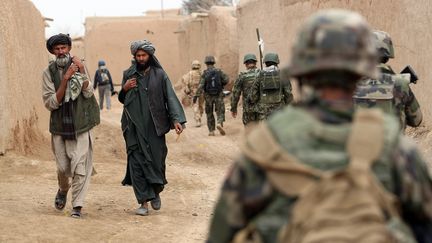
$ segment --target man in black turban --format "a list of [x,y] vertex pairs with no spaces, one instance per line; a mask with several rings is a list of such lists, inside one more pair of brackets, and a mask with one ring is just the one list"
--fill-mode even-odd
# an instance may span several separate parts
[[70,55],[71,45],[71,40],[69,36],[64,34],[60,34],[50,37],[47,41],[46,46],[49,52],[55,56],[55,61],[49,64],[48,68],[45,69],[42,80],[42,96],[45,107],[51,112],[50,117],[49,131],[52,135],[52,148],[56,159],[57,167],[57,175],[59,188],[55,198],[55,208],[62,211],[66,205],[67,195],[70,188],[72,192],[72,206],[73,208],[71,216],[78,218],[81,216],[81,209],[84,205],[84,201],[90,182],[90,178],[93,170],[92,161],[92,148],[91,129],[99,123],[99,109],[95,98],[93,94],[93,89],[87,76],[83,65],[78,57],[73,57]]
[[150,201],[153,210],[159,210],[161,206],[161,200],[159,195],[167,182],[165,174],[165,161],[167,154],[165,135],[173,128],[178,135],[182,132],[186,121],[183,109],[174,91],[167,75],[154,55],[155,48],[148,40],[140,40],[132,43],[130,49],[135,61],[130,68],[123,72],[122,88],[119,94],[119,101],[124,104],[124,109],[121,122],[124,137],[127,149],[127,164],[126,175],[122,183],[124,185],[132,185],[138,202],[141,206],[137,209],[136,214],[144,216],[148,214],[148,206],[146,202]]

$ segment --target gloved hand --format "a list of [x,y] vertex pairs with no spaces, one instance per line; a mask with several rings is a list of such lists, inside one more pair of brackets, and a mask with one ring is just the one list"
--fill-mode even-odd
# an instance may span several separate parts
[[198,98],[198,96],[194,96],[193,99],[193,104],[195,104]]

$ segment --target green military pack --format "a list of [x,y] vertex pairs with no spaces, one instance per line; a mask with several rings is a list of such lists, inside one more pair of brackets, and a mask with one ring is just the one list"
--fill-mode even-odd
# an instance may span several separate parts
[[[398,124],[392,117],[384,115],[377,109],[361,109],[357,111],[352,124],[342,124],[337,126],[323,123],[311,115],[301,109],[289,107],[270,120],[268,124],[262,124],[249,135],[242,147],[244,155],[265,171],[270,183],[279,193],[274,196],[274,200],[242,230],[238,232],[234,238],[234,243],[249,242],[310,243],[333,242],[404,242],[415,243],[411,230],[401,221],[396,202],[395,196],[386,190],[383,184],[376,179],[376,174],[385,175],[391,170],[386,162],[390,157],[390,153],[399,135]],[[287,143],[285,139],[296,139],[296,143]],[[289,124],[284,122],[291,117]],[[387,183],[386,188],[393,187]],[[282,121],[284,126],[279,125]]]
[[281,102],[283,97],[282,92],[282,86],[280,80],[279,70],[275,68],[264,68],[260,73],[258,78],[260,83],[260,98],[259,102],[265,104],[276,104]]
[[243,92],[248,92],[250,88],[256,80],[259,74],[259,70],[258,69],[254,69],[252,70],[248,70],[241,73],[241,74],[243,81]]
[[395,106],[394,95],[395,83],[391,75],[387,74],[382,74],[380,79],[367,79],[363,80],[358,83],[357,88],[353,96],[355,107],[372,108],[379,108],[383,111],[389,114],[395,114]]
[[388,114],[396,115],[400,120],[402,128],[404,127],[406,116],[404,110],[404,104],[406,101],[402,99],[410,96],[409,92],[410,74],[394,74],[382,73],[379,79],[365,79],[359,82],[356,90],[353,96],[355,107],[372,108],[378,108]]

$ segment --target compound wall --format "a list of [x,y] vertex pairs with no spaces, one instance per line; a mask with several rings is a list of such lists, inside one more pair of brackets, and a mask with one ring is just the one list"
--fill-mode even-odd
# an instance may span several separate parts
[[[192,14],[188,19],[183,21],[178,32],[178,36],[179,46],[181,47],[180,56],[181,61],[180,65],[184,73],[188,72],[192,61],[196,59],[202,63],[203,70],[205,69],[204,60],[205,56],[212,55],[216,57],[216,66],[222,69],[229,76],[231,84],[236,77],[238,72],[238,47],[237,24],[237,20],[235,16],[235,9],[230,7],[212,7],[208,14]],[[229,84],[228,89],[232,86]]]
[[238,62],[241,66],[241,57],[244,53],[253,51],[258,54],[256,43],[256,35],[255,28],[259,28],[265,43],[265,52],[274,51],[279,53],[282,65],[288,64],[291,51],[291,46],[296,35],[299,27],[308,16],[320,9],[333,8],[342,8],[356,11],[363,15],[374,29],[384,30],[392,36],[395,47],[396,59],[389,61],[395,70],[400,70],[409,63],[414,68],[420,77],[418,84],[412,86],[415,93],[421,104],[426,123],[430,124],[432,117],[432,111],[427,107],[432,101],[430,93],[432,89],[432,82],[429,70],[432,64],[432,33],[430,29],[432,22],[432,2],[427,0],[310,0],[242,0],[238,6],[237,12],[239,44],[239,57]]
[[167,15],[163,18],[157,16],[125,17],[95,17],[87,18],[85,23],[86,31],[84,39],[85,47],[85,59],[92,78],[97,68],[98,60],[104,59],[116,85],[121,83],[123,71],[130,66],[132,58],[130,51],[130,45],[132,41],[146,39],[152,42],[155,46],[156,50],[155,54],[161,63],[173,83],[180,77],[182,71],[180,67],[179,48],[175,32],[177,31],[181,22],[186,17],[180,16]]
[[44,30],[45,26],[43,18],[40,13],[30,1],[26,0],[15,0],[13,1],[0,1],[0,31],[1,35],[0,42],[0,155],[11,149],[26,153],[31,152],[34,144],[41,140],[43,136],[41,131],[46,131],[48,126],[48,118],[49,114],[43,105],[41,95],[41,84],[42,72],[47,65],[48,56],[45,47],[45,43]]

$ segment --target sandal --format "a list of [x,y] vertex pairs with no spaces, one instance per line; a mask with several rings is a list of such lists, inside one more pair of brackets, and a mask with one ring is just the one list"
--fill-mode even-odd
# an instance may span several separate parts
[[73,209],[70,216],[73,218],[81,218],[81,207],[77,207],[73,208]]
[[56,195],[55,200],[55,208],[58,210],[63,210],[66,205],[67,199],[67,191],[65,194],[61,193],[60,189],[59,189]]

